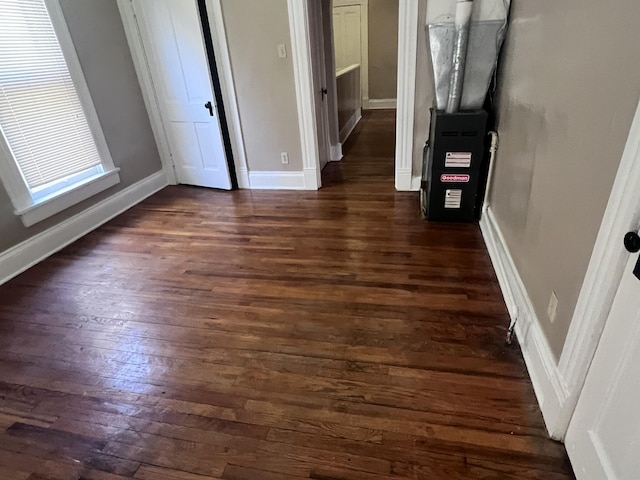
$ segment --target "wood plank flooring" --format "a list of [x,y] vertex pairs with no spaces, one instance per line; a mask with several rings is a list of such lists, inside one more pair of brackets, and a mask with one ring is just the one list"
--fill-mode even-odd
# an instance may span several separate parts
[[393,186],[394,121],[391,112],[368,113],[350,141],[343,162],[325,167],[323,189],[317,192],[218,191],[176,186],[166,189],[0,288],[0,480],[99,480],[314,479],[319,480],[468,479],[530,479],[557,480],[573,478],[563,445],[549,441],[519,349],[503,345],[508,316],[477,225],[427,224],[420,219],[416,193],[395,193]]

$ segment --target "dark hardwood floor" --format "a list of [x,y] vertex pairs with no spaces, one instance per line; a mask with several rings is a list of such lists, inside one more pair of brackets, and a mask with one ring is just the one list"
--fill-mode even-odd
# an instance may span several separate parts
[[478,226],[430,224],[421,221],[416,193],[395,193],[393,185],[394,119],[388,111],[367,114],[349,142],[343,162],[325,167],[323,189],[317,192],[218,191],[171,186],[0,288],[0,479],[115,480],[295,479],[338,480],[445,479],[573,479],[563,445],[549,441],[519,349],[503,345],[508,317]]

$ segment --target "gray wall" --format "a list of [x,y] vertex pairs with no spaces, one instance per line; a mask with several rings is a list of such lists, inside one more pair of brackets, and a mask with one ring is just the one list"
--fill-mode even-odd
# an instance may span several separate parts
[[120,184],[47,220],[29,228],[24,227],[19,217],[15,216],[13,207],[3,187],[0,185],[0,252],[5,250],[54,225],[148,176],[162,168],[134,68],[117,6],[116,0],[61,0],[63,11],[82,66],[89,89],[115,165],[120,168]]
[[369,76],[369,99],[396,99],[397,89],[398,31],[399,0],[369,0],[368,18]]
[[[491,203],[509,248],[555,355],[561,352],[625,143],[640,93],[640,45],[637,22],[640,17],[640,3],[635,0],[621,0],[613,6],[606,2],[540,0],[536,1],[514,0],[505,54],[500,73],[498,105],[500,144],[491,196]],[[546,310],[552,290],[557,293],[559,301],[558,317],[553,324],[548,320]]]
[[[290,32],[286,0],[223,0],[222,5],[241,122],[249,171],[299,171],[303,169],[290,38]],[[287,59],[279,59],[276,45],[285,43],[288,51]],[[289,152],[289,165],[281,165],[280,152]]]

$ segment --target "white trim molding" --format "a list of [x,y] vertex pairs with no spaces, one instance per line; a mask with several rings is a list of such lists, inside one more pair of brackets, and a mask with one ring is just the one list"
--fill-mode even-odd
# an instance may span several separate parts
[[239,110],[227,40],[223,14],[221,0],[207,0],[206,2],[214,48],[226,115],[233,150],[236,173],[239,188],[249,188],[248,166]]
[[[398,72],[398,85],[395,172],[395,181],[396,189],[402,191],[414,191],[420,188],[420,176],[413,177],[413,149],[414,137],[416,74],[418,29],[421,24],[419,17],[419,0],[403,0],[399,5]],[[287,0],[292,44],[292,56],[293,60],[300,133],[301,139],[306,189],[318,189],[321,185],[319,155],[317,140],[317,131],[311,62],[311,51],[308,10],[308,2],[313,0]]]
[[387,109],[397,109],[397,99],[393,98],[391,99],[369,99],[368,104],[368,109],[372,110]]
[[296,171],[291,172],[281,171],[249,171],[250,188],[257,190],[302,190],[306,189],[305,177],[304,172]]
[[341,130],[340,129],[339,137],[341,144],[344,144],[358,124],[362,118],[362,109],[359,107],[347,121]]
[[554,359],[501,233],[495,217],[490,207],[485,209],[480,224],[512,320],[517,319],[516,330],[549,433],[554,439],[563,440],[574,412],[628,260],[630,254],[624,249],[622,240],[627,231],[636,231],[640,225],[640,206],[637,202],[637,193],[640,189],[640,106],[639,102],[626,145],[574,312],[563,350],[557,364]]
[[361,4],[361,75],[361,94],[363,107],[369,108],[369,41],[368,43],[369,35],[368,31],[369,29],[369,0],[360,0]]
[[0,285],[1,285],[80,238],[162,189],[168,185],[166,175],[162,170],[121,191],[45,231],[5,251],[0,254]]
[[339,161],[343,159],[342,143],[338,143],[338,144],[330,146],[330,161]]
[[559,427],[558,416],[568,396],[568,392],[562,380],[555,358],[549,345],[526,289],[517,269],[493,212],[489,207],[485,211],[479,224],[512,321],[516,322],[515,330],[547,429],[551,437],[558,440],[562,439],[565,432]]
[[321,186],[320,162],[317,138],[317,129],[315,109],[311,48],[311,40],[309,26],[309,2],[314,0],[287,0],[291,41],[291,47],[294,71],[296,97],[303,162],[305,189],[316,190]]
[[15,214],[21,217],[23,224],[27,227],[32,226],[85,200],[120,183],[120,179],[119,174],[120,168],[115,168],[112,170],[104,172],[73,185],[69,188],[57,193],[52,198],[47,198],[28,207],[20,210],[16,210]]
[[396,152],[395,159],[395,186],[398,191],[410,191],[414,188],[412,175],[415,111],[415,103],[418,29],[421,22],[419,18],[419,0],[404,0],[399,3],[398,71],[397,102]]
[[177,184],[177,178],[167,136],[162,119],[161,111],[155,91],[148,60],[143,47],[142,40],[139,33],[131,0],[116,0],[123,23],[125,34],[127,39],[146,108],[149,116],[151,126],[158,149],[163,168],[169,184]]
[[564,437],[584,383],[611,308],[629,256],[623,245],[623,236],[630,231],[637,231],[640,225],[640,207],[638,203],[638,193],[640,189],[640,102],[639,102],[608,203],[595,244],[559,362],[559,370],[567,388],[568,396],[562,406],[562,410],[557,420],[558,428]]

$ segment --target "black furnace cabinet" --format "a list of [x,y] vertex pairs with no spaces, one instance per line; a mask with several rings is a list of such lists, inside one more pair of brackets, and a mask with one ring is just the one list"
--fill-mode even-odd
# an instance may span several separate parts
[[485,140],[488,115],[485,110],[469,111],[450,114],[431,109],[431,128],[429,141],[425,151],[426,169],[424,173],[421,195],[422,208],[426,219],[432,221],[459,222],[471,222],[475,220],[475,211],[484,168]]

